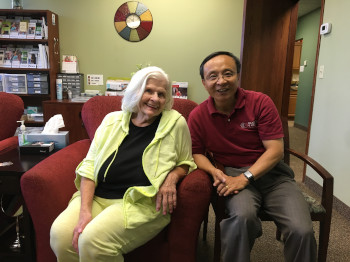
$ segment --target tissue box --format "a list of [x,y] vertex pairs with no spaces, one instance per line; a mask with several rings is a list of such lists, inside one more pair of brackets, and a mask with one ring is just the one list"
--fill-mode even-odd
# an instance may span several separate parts
[[40,142],[29,142],[31,143],[27,143],[24,145],[20,146],[20,153],[27,154],[47,154],[54,150],[54,143],[52,142],[48,143]]
[[32,133],[28,133],[26,137],[26,141],[31,142],[41,141],[42,142],[54,142],[55,144],[55,149],[61,149],[65,147],[69,144],[69,131],[60,131],[56,134],[45,134],[33,132]]

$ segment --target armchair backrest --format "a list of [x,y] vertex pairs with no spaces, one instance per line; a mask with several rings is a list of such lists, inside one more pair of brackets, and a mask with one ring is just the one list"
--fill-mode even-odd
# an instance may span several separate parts
[[22,99],[18,96],[10,93],[0,92],[0,121],[1,125],[0,132],[0,141],[13,136],[15,134],[18,124],[16,121],[19,121],[24,111],[24,104]]
[[290,155],[288,149],[290,148],[289,133],[288,118],[286,117],[281,117],[282,125],[284,133],[284,147],[285,151],[284,156],[284,162],[289,165],[290,163]]
[[84,105],[82,109],[82,118],[86,131],[91,141],[95,134],[96,130],[101,123],[103,119],[108,113],[121,110],[122,97],[118,96],[96,96],[89,99]]
[[[95,96],[87,101],[84,105],[82,109],[82,119],[88,135],[91,140],[93,139],[96,130],[101,123],[104,117],[109,113],[115,111],[121,111],[122,96]],[[190,100],[174,98],[174,103],[173,108],[182,114],[185,118],[187,120],[190,113],[197,105],[196,103]]]

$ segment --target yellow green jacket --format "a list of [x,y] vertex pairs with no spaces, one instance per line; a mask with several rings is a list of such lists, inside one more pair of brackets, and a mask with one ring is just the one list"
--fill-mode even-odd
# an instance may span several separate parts
[[[140,186],[130,187],[125,193],[123,199],[123,204],[125,223],[125,228],[133,228],[152,220],[158,216],[162,216],[161,211],[156,211],[155,204],[155,196],[167,175],[173,168],[184,164],[189,166],[189,172],[193,171],[196,167],[192,157],[192,150],[190,133],[185,119],[181,114],[174,110],[164,110],[154,138],[146,148],[143,154],[142,161],[143,169],[151,184],[150,186]],[[101,124],[96,131],[95,135],[88,152],[86,156],[76,169],[76,174],[75,185],[79,191],[80,185],[81,177],[85,177],[94,181],[97,187],[97,179],[99,170],[105,161],[113,152],[117,150],[129,131],[129,124],[131,116],[130,112],[119,111],[110,113],[104,118]],[[167,215],[169,220],[171,215]]]

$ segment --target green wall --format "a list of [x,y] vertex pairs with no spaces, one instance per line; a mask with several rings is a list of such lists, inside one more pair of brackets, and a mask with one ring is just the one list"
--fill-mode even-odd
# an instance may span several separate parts
[[[152,32],[146,39],[140,42],[129,42],[120,37],[114,27],[114,15],[119,6],[127,1],[113,0],[25,0],[24,9],[47,9],[59,14],[60,54],[77,55],[79,62],[80,72],[85,74],[85,89],[96,89],[96,86],[88,86],[86,80],[86,74],[103,74],[105,83],[107,77],[130,77],[130,73],[136,71],[136,64],[149,64],[163,68],[170,76],[171,80],[189,82],[188,98],[200,103],[208,97],[207,93],[202,86],[199,74],[199,65],[205,56],[214,51],[221,50],[227,50],[239,55],[240,51],[244,0],[154,0],[144,0],[140,1],[150,9],[154,20]],[[1,0],[0,9],[10,8],[10,1]],[[97,87],[101,90],[105,91],[105,85]]]
[[296,107],[295,116],[294,120],[296,125],[302,126],[306,128],[308,127],[309,116],[314,75],[315,62],[317,50],[317,44],[319,27],[320,15],[320,7],[310,13],[298,19],[297,31],[296,35],[296,39],[303,39],[302,51],[301,56],[301,66],[306,59],[307,61],[307,65],[304,69],[304,72],[300,72],[299,77],[299,83]]

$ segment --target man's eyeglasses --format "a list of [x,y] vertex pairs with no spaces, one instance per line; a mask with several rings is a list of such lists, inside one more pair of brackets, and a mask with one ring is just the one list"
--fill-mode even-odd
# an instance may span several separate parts
[[220,79],[220,77],[227,81],[231,80],[236,74],[237,73],[231,72],[227,72],[223,74],[211,74],[209,75],[205,78],[207,81],[216,82]]

